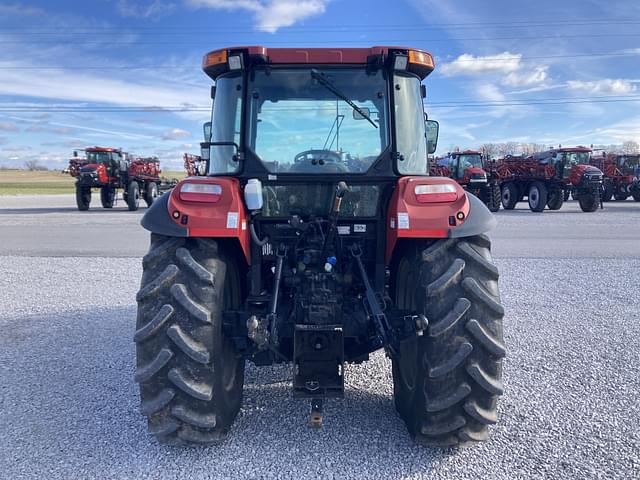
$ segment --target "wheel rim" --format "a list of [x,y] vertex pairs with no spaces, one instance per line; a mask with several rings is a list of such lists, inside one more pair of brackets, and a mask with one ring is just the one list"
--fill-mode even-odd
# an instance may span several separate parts
[[529,200],[532,206],[532,207],[537,208],[539,203],[539,193],[537,188],[533,186],[529,193]]
[[506,188],[502,193],[502,201],[505,203],[509,203],[511,195],[510,196],[510,192],[508,188]]

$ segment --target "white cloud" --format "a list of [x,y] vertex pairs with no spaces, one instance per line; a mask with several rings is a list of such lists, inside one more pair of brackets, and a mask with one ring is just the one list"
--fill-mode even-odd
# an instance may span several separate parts
[[9,95],[53,99],[67,101],[87,101],[102,104],[108,103],[118,105],[148,107],[177,106],[201,104],[206,97],[206,86],[203,82],[202,90],[181,87],[179,83],[161,83],[150,78],[148,82],[117,78],[110,78],[97,74],[80,73],[67,70],[47,70],[47,75],[26,75],[18,70],[0,70],[0,95]]
[[503,81],[504,84],[512,87],[525,87],[543,83],[548,77],[548,66],[538,66],[540,67],[535,67],[531,70],[525,70],[518,72],[514,71],[507,74]]
[[522,54],[515,54],[508,52],[504,52],[496,55],[480,56],[475,56],[471,54],[462,54],[452,62],[444,64],[440,66],[440,71],[444,76],[465,75],[473,75],[487,73],[501,73],[506,74],[518,71],[521,67]]
[[636,91],[637,87],[632,81],[623,79],[600,79],[602,80],[590,81],[583,81],[575,80],[567,82],[567,87],[571,90],[579,90],[588,92],[594,94],[608,94],[621,95],[630,93]]
[[207,0],[185,0],[187,4],[199,8],[208,8],[226,10],[245,10],[253,13],[258,30],[274,34],[278,29],[291,26],[300,21],[312,16],[324,13],[329,0]]
[[141,4],[131,0],[118,0],[116,7],[120,15],[124,17],[156,18],[170,14],[176,9],[176,3],[169,3],[162,0],[155,0]]
[[440,67],[441,73],[446,76],[467,75],[467,76],[490,75],[500,75],[500,83],[512,87],[525,87],[544,83],[548,78],[548,66],[544,65],[531,67],[526,65],[522,62],[522,55],[512,53],[507,51],[499,54],[483,56],[475,56],[471,54],[463,54],[453,61],[445,64]]
[[188,138],[192,136],[191,132],[178,128],[174,128],[163,133],[160,137],[164,140],[178,140]]
[[484,100],[492,102],[503,102],[506,98],[494,84],[483,84],[478,87],[477,90],[478,95]]

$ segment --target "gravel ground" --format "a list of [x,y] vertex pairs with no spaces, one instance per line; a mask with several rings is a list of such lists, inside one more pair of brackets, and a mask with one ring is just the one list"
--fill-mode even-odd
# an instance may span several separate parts
[[0,261],[0,365],[3,380],[0,385],[0,477],[10,479],[42,477],[49,479],[86,478],[364,478],[497,479],[542,478],[639,478],[640,468],[640,333],[638,287],[640,259],[499,258],[505,316],[505,339],[509,350],[504,372],[505,394],[500,405],[500,419],[487,443],[462,450],[439,451],[414,445],[393,408],[390,363],[380,354],[364,365],[348,367],[345,399],[327,402],[324,428],[318,431],[307,428],[308,403],[291,398],[287,368],[247,369],[244,405],[227,442],[220,447],[183,449],[159,446],[145,432],[146,425],[138,410],[137,388],[133,382],[134,350],[135,294],[141,271],[139,258],[60,258],[1,256]]

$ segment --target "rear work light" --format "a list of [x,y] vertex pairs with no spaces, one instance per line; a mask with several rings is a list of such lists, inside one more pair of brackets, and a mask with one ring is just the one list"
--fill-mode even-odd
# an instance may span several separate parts
[[242,57],[243,56],[239,55],[228,56],[228,65],[230,70],[241,70],[243,66],[242,63]]
[[434,184],[430,185],[415,185],[414,192],[419,203],[455,202],[458,198],[458,193],[456,187],[450,184]]
[[222,187],[216,184],[200,183],[185,183],[180,187],[179,196],[180,200],[191,202],[214,203],[219,201],[222,195]]

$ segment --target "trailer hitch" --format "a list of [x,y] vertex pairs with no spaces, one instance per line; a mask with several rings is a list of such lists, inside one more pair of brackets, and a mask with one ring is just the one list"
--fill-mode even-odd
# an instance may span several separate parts
[[362,249],[358,243],[354,243],[350,249],[352,255],[356,262],[365,287],[365,297],[364,301],[366,309],[373,322],[376,333],[376,338],[377,346],[384,347],[390,357],[396,356],[398,350],[397,339],[395,334],[386,316],[381,307],[375,292],[370,282],[361,258],[362,254]]
[[323,421],[323,400],[319,398],[312,398],[310,405],[310,413],[309,426],[313,428],[318,428],[322,427]]

